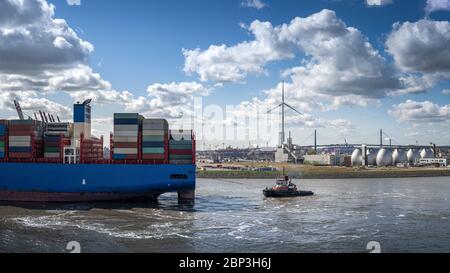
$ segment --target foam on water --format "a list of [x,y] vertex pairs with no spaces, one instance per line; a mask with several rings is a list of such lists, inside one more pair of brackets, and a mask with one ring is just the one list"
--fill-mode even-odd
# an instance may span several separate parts
[[[25,209],[12,206],[0,206],[0,230],[0,244],[21,251],[27,251],[22,242],[35,246],[34,251],[42,248],[56,250],[65,249],[55,242],[73,240],[74,235],[81,236],[92,252],[113,251],[120,248],[129,251],[157,252],[162,251],[182,252],[186,251],[207,252],[225,252],[260,251],[264,252],[367,251],[360,248],[370,241],[383,241],[385,251],[402,249],[412,251],[415,245],[422,247],[426,245],[428,250],[446,250],[450,242],[441,232],[450,228],[450,223],[448,214],[450,186],[446,179],[430,178],[427,183],[422,183],[421,179],[410,179],[406,182],[394,179],[382,180],[323,180],[303,181],[301,189],[316,191],[316,196],[307,198],[267,199],[262,196],[261,189],[272,184],[273,180],[245,180],[231,181],[199,180],[195,207],[177,206],[176,195],[162,196],[158,205],[137,204],[124,208],[120,205],[109,207],[90,205],[69,205],[62,209],[48,210]],[[57,234],[57,241],[51,239],[52,234]],[[34,234],[31,240],[29,234]]]

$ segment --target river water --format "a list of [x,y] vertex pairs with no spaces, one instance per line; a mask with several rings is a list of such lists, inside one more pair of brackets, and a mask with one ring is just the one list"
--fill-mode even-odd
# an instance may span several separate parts
[[370,252],[366,249],[368,242],[375,241],[381,244],[381,252],[450,252],[450,177],[433,178],[380,179],[324,180],[295,181],[304,190],[313,190],[317,195],[313,197],[286,199],[265,199],[261,189],[272,184],[273,180],[220,180],[198,179],[197,198],[195,206],[178,206],[176,195],[170,194],[161,197],[158,204],[137,203],[111,204],[81,204],[52,205],[0,204],[0,252],[67,252],[66,247],[70,241],[79,242],[82,252],[293,252]]

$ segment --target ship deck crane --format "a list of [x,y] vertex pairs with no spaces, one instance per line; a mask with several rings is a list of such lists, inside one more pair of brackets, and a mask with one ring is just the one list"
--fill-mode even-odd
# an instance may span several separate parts
[[[20,120],[24,120],[25,118],[26,115],[30,121],[31,120],[34,119],[30,116],[26,114],[24,114],[19,102],[16,98],[14,101],[14,105],[15,107]],[[36,118],[36,115],[35,116]]]
[[24,115],[19,102],[17,101],[19,100],[14,100],[14,104],[20,120],[24,120]]

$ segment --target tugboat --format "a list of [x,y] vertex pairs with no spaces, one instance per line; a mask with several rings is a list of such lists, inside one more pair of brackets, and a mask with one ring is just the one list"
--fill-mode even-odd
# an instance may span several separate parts
[[271,188],[267,188],[263,190],[263,194],[267,197],[272,198],[295,197],[300,197],[311,196],[315,194],[311,191],[300,191],[298,190],[296,185],[292,183],[292,180],[287,175],[283,175],[283,177],[278,179],[277,178],[276,185]]

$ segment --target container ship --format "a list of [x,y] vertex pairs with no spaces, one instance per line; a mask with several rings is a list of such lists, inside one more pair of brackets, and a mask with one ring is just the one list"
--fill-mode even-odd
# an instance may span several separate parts
[[166,119],[148,119],[137,113],[114,113],[114,127],[110,136],[110,148],[104,147],[104,137],[96,138],[91,133],[91,100],[87,100],[82,103],[74,103],[73,122],[62,122],[51,115],[39,111],[40,121],[35,113],[35,118],[24,119],[20,104],[15,102],[19,116],[18,120],[0,120],[0,201],[27,202],[98,202],[144,200],[156,200],[162,194],[170,192],[178,193],[179,202],[193,202],[195,198],[196,175],[195,154],[195,136],[192,130],[170,130]]

